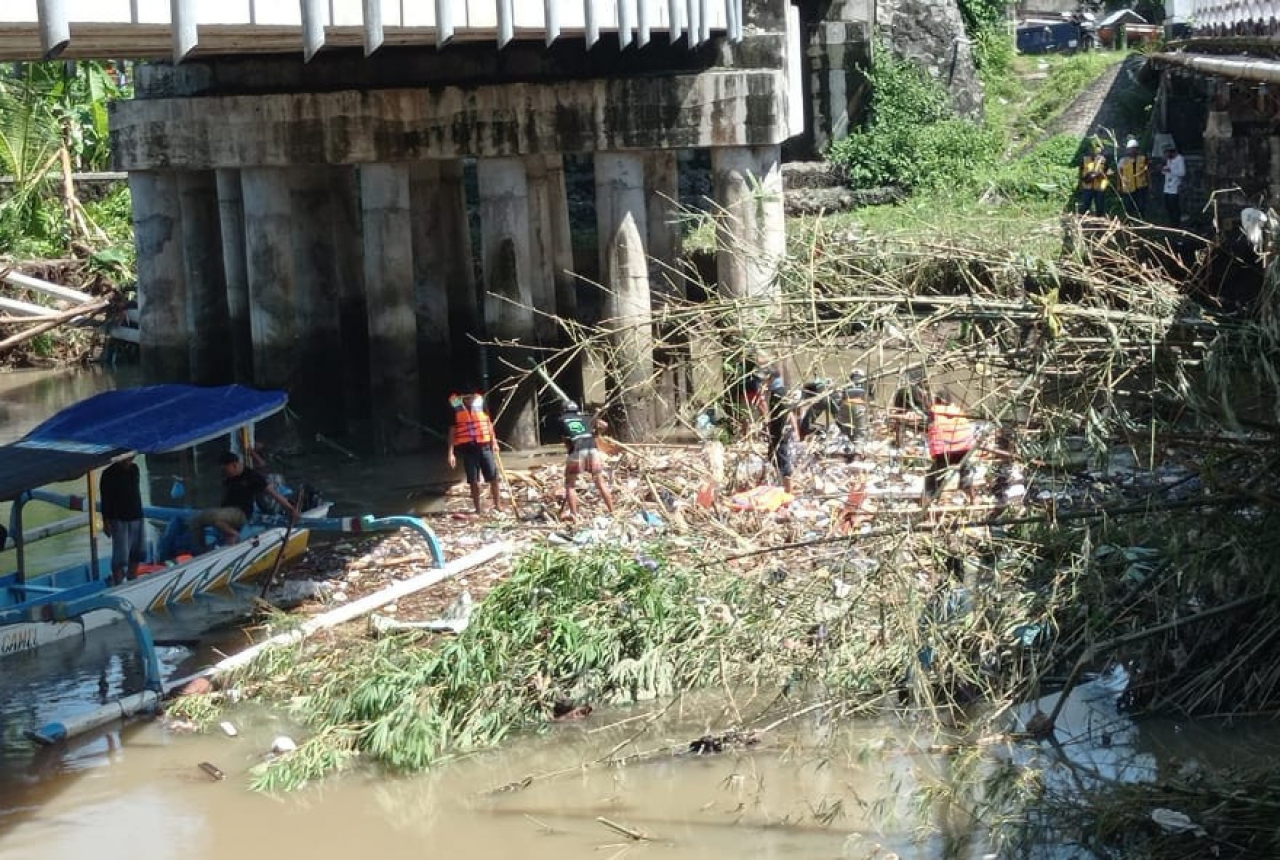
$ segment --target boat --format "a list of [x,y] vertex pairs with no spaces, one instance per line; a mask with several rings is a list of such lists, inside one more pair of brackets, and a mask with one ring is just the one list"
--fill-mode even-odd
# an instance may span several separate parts
[[[99,552],[93,517],[87,517],[90,534],[89,559],[60,569],[28,577],[25,568],[25,547],[34,533],[22,530],[22,508],[34,498],[83,512],[97,511],[94,471],[124,456],[178,452],[227,435],[233,451],[249,450],[254,424],[284,409],[288,395],[279,391],[263,391],[237,385],[210,387],[170,384],[103,392],[62,410],[13,444],[0,446],[0,501],[13,501],[9,532],[17,551],[17,570],[0,577],[0,659],[33,650],[124,619],[132,626],[151,666],[153,651],[145,617],[206,594],[258,579],[305,550],[313,530],[355,533],[409,528],[425,536],[436,566],[445,562],[432,530],[416,517],[329,517],[326,503],[304,512],[295,525],[271,514],[252,518],[237,542],[191,556],[149,558],[137,579],[112,586],[109,552]],[[144,506],[144,516],[172,530],[196,512],[191,508]],[[52,491],[47,485],[85,477],[87,490],[83,496]],[[66,521],[67,527],[85,524],[74,516]]]

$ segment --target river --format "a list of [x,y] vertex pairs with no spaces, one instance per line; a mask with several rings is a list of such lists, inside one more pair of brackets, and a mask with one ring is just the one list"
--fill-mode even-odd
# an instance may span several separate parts
[[[948,756],[929,752],[933,737],[914,739],[911,725],[890,722],[826,724],[816,713],[772,732],[760,747],[704,756],[661,754],[624,768],[582,767],[611,753],[686,747],[689,741],[735,722],[709,701],[683,700],[650,722],[645,709],[595,713],[583,722],[550,725],[545,732],[511,739],[501,749],[448,762],[423,775],[403,778],[360,769],[279,799],[248,791],[249,771],[264,758],[278,734],[301,736],[281,715],[246,707],[233,712],[237,735],[177,733],[159,721],[140,721],[45,750],[33,747],[23,732],[139,687],[142,673],[128,632],[110,627],[78,642],[5,661],[0,670],[0,860],[84,860],[304,856],[313,860],[415,857],[439,853],[478,858],[533,858],[652,856],[667,858],[884,858],[890,856],[971,860],[991,856],[983,827],[961,822],[928,799],[928,789],[953,779]],[[322,446],[290,460],[295,475],[318,484],[351,507],[397,513],[425,502],[410,498],[405,484],[441,477],[439,455],[351,460]],[[67,374],[0,374],[0,442],[10,441],[64,405],[131,379],[96,371]],[[203,601],[154,630],[159,641],[188,637],[192,625],[206,631],[194,641],[164,643],[158,650],[166,677],[181,676],[245,642],[249,634],[237,624],[246,602],[230,597]],[[1153,773],[1156,760],[1188,755],[1187,733],[1173,723],[1142,730],[1122,718],[1123,733],[1107,728],[1107,758],[1131,754]],[[85,546],[83,533],[45,541],[34,559],[46,565]],[[492,789],[538,774],[556,774],[517,791],[491,793]],[[1199,729],[1194,751],[1224,745],[1222,735]],[[610,828],[600,817],[652,838],[638,843]],[[213,763],[225,776],[216,782],[199,765]]]

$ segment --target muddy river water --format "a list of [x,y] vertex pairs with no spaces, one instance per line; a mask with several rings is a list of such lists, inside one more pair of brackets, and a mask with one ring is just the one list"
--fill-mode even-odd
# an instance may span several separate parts
[[[950,779],[946,757],[920,752],[933,738],[914,743],[910,726],[892,722],[825,725],[817,712],[770,733],[764,745],[706,756],[658,754],[624,768],[582,766],[614,754],[686,747],[690,740],[736,722],[715,705],[682,699],[658,718],[656,705],[606,713],[509,740],[502,749],[447,762],[426,774],[406,778],[359,770],[281,798],[249,792],[249,770],[263,760],[277,735],[301,735],[282,715],[242,707],[232,714],[238,735],[176,733],[158,721],[136,722],[53,748],[36,749],[22,734],[50,719],[67,717],[138,686],[142,674],[128,633],[108,628],[84,641],[0,663],[0,860],[141,860],[305,857],[311,860],[445,856],[474,858],[655,857],[670,858],[870,858],[875,857],[980,858],[992,856],[983,828],[961,823],[926,802],[926,788]],[[300,474],[353,506],[389,513],[424,503],[406,501],[410,479],[439,477],[440,456],[359,461],[324,455],[298,463]],[[0,375],[0,443],[12,440],[63,405],[128,380],[89,372],[70,375]],[[166,676],[180,677],[247,639],[234,622],[245,603],[229,598],[205,601],[174,621],[207,629],[197,640],[163,645],[158,650]],[[1233,755],[1243,747],[1210,730],[1169,725],[1132,732],[1133,753],[1149,763],[1192,752]],[[49,541],[35,560],[47,564],[76,551],[83,536],[69,535]],[[636,842],[602,822],[602,818],[652,838]],[[528,777],[548,774],[518,791],[491,791]],[[1256,750],[1275,734],[1264,727],[1244,745]],[[225,775],[217,782],[198,766],[211,762]],[[746,714],[765,704],[738,702]],[[155,636],[166,642],[168,628],[159,623]],[[11,570],[11,552],[0,559]]]

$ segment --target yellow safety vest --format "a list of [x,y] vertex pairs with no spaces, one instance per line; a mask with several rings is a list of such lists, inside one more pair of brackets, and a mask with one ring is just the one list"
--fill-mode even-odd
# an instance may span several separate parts
[[[1106,158],[1102,155],[1089,155],[1083,159],[1080,170],[1081,186],[1086,189],[1095,190],[1105,190],[1108,186],[1108,179],[1106,173]],[[1085,178],[1094,173],[1095,177],[1091,179]]]
[[1148,159],[1140,154],[1132,157],[1124,156],[1118,161],[1118,172],[1121,191],[1127,193],[1145,189],[1149,187]]

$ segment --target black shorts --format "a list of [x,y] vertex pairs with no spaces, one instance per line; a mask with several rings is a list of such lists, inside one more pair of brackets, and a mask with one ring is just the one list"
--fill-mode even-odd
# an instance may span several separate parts
[[961,450],[932,455],[931,467],[925,476],[924,489],[925,495],[931,499],[936,497],[943,484],[950,469],[959,465],[959,484],[961,488],[966,490],[972,487],[972,470],[966,459],[970,450]]
[[455,450],[461,458],[465,471],[468,484],[478,483],[482,476],[486,482],[493,482],[497,477],[498,471],[492,446],[471,442],[456,446]]

